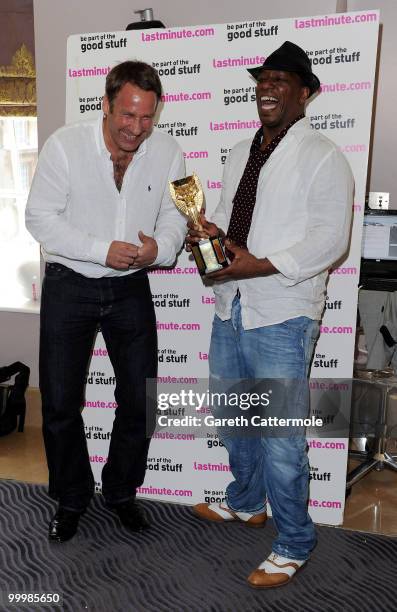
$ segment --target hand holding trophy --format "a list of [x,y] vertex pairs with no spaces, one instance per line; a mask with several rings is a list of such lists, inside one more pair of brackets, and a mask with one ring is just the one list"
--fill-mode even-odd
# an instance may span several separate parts
[[[171,182],[169,185],[171,196],[178,210],[188,218],[199,230],[203,229],[200,223],[200,213],[203,203],[203,190],[199,178],[194,174],[182,179]],[[220,237],[208,237],[191,246],[192,253],[201,276],[206,275],[219,270],[228,266],[228,264],[222,243]]]

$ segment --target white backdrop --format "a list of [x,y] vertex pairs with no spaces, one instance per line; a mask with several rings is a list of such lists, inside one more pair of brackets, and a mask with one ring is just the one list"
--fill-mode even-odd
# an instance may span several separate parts
[[[361,236],[369,146],[379,17],[378,11],[303,18],[197,26],[169,29],[72,35],[68,41],[66,122],[72,122],[95,117],[100,111],[106,73],[117,63],[129,59],[142,59],[159,69],[164,91],[164,103],[158,122],[158,128],[168,132],[178,139],[185,154],[187,173],[197,172],[203,183],[209,217],[217,203],[221,187],[223,165],[230,148],[241,139],[252,138],[259,125],[254,99],[255,83],[244,68],[263,64],[264,58],[288,39],[306,49],[323,88],[306,109],[314,129],[319,129],[337,144],[350,162],[356,182],[352,239],[348,258],[335,267],[330,276],[322,330],[313,361],[312,378],[349,379],[352,375]],[[204,286],[193,263],[182,253],[174,269],[150,272],[151,287],[156,306],[159,336],[159,380],[180,382],[191,388],[208,375],[207,360],[214,299],[211,289]],[[147,476],[139,494],[150,499],[186,503],[221,500],[230,477],[226,450],[220,446],[215,432],[203,439],[182,430],[179,435],[162,430],[155,435],[150,448]],[[344,438],[308,438],[311,475],[310,513],[314,521],[330,524],[341,524],[343,516],[348,439]],[[100,491],[100,473],[106,458],[114,411],[114,375],[100,333],[93,354],[87,384],[84,418],[93,471]],[[322,407],[317,414],[332,420],[332,410]]]

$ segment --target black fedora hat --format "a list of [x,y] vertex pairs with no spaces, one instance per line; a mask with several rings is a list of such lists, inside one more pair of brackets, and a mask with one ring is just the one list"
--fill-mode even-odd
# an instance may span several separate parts
[[309,87],[311,95],[320,88],[320,82],[316,75],[313,74],[310,59],[303,49],[290,41],[286,41],[276,50],[268,56],[262,66],[257,67],[247,70],[257,81],[257,79],[262,70],[280,70],[288,72],[293,72],[299,75],[306,86]]

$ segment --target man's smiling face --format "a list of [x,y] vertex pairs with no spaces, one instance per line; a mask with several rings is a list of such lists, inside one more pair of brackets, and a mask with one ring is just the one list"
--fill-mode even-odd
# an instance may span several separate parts
[[120,155],[135,152],[143,141],[149,136],[153,128],[153,123],[157,105],[157,99],[156,94],[152,91],[146,91],[135,85],[127,83],[121,88],[111,105],[105,95],[103,103],[103,109],[106,116],[104,127],[105,142],[112,154]]
[[279,70],[273,70],[265,69],[260,72],[257,80],[256,95],[257,105],[259,117],[264,127],[280,131],[304,111],[304,104],[310,93],[309,88],[303,84],[298,74]]

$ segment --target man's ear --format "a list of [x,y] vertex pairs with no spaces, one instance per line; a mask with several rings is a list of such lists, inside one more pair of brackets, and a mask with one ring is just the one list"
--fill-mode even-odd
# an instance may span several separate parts
[[109,101],[106,95],[103,97],[102,104],[102,108],[104,115],[107,115],[110,111],[110,106]]
[[301,88],[301,94],[299,100],[300,104],[305,104],[305,103],[310,96],[310,88],[306,86],[305,86]]

